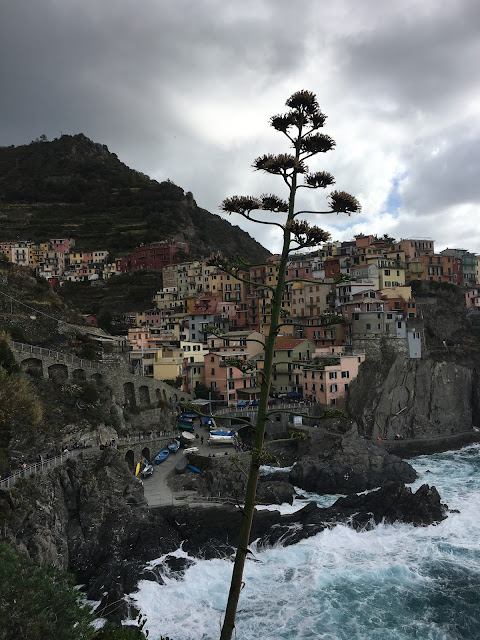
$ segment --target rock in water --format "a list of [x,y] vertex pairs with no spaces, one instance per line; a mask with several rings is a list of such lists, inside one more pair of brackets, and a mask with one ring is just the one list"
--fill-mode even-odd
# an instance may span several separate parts
[[344,435],[320,432],[311,441],[308,454],[295,463],[289,475],[289,482],[305,490],[322,494],[355,493],[379,487],[390,481],[411,482],[418,476],[412,466],[396,456],[388,453],[382,445],[350,434]]

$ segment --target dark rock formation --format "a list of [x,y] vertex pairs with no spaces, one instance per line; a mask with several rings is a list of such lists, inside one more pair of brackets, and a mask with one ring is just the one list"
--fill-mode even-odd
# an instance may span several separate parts
[[390,483],[370,494],[354,495],[339,499],[331,507],[324,509],[317,507],[315,503],[310,503],[300,511],[292,515],[284,516],[278,524],[272,528],[266,539],[267,544],[274,544],[280,541],[284,544],[289,545],[311,536],[315,535],[327,527],[346,522],[357,530],[369,529],[383,521],[389,524],[396,522],[410,523],[416,526],[427,526],[445,520],[447,507],[440,502],[440,497],[436,488],[422,485],[415,494],[401,483]]
[[300,456],[289,475],[289,481],[294,485],[306,490],[322,494],[355,493],[380,486],[390,481],[412,482],[416,477],[415,471],[409,464],[390,454],[379,444],[353,435],[339,435],[319,430],[314,432],[309,443],[300,445],[301,449],[308,447],[308,455]]
[[152,527],[153,519],[145,501],[141,483],[131,475],[121,455],[111,448],[99,458],[69,460],[66,466],[21,484],[10,493],[1,494],[6,499],[0,503],[0,516],[8,522],[7,539],[42,564],[52,564],[74,573],[79,583],[85,584],[88,598],[102,601],[100,608],[108,617],[120,619],[126,615],[125,603],[121,602],[123,595],[135,589],[139,574],[144,569],[145,563],[179,547],[181,540],[177,533],[163,521]]
[[[100,458],[77,458],[43,476],[25,481],[9,493],[0,494],[0,516],[7,540],[43,564],[52,563],[75,574],[78,582],[85,585],[86,595],[93,600],[100,600],[99,614],[117,621],[129,615],[129,605],[123,596],[134,591],[140,578],[162,582],[164,575],[182,575],[192,561],[170,555],[182,544],[185,551],[194,556],[207,558],[231,556],[237,543],[241,514],[239,509],[232,506],[204,508],[166,507],[150,511],[145,502],[141,483],[132,476],[122,456],[115,449],[106,449]],[[403,521],[418,525],[427,525],[440,520],[444,517],[438,494],[435,489],[424,486],[415,494],[399,483],[386,486],[372,494],[343,498],[328,509],[320,509],[313,503],[293,515],[283,516],[277,511],[259,511],[255,515],[251,539],[259,539],[265,544],[282,542],[289,544],[310,536],[338,522],[349,522],[356,527],[367,527],[384,520],[388,522]],[[293,489],[283,482],[267,482],[264,489],[266,498],[275,497],[282,502],[291,500]],[[150,568],[147,563],[166,555],[163,563]]]
[[358,425],[360,433],[373,436],[392,439],[398,434],[405,438],[437,437],[470,430],[476,422],[476,406],[479,394],[478,381],[472,369],[454,362],[438,362],[431,359],[411,360],[398,356],[386,371],[382,371],[377,362],[364,363],[362,373],[352,386],[349,401],[349,408]]
[[276,504],[293,503],[293,499],[296,494],[294,487],[286,481],[272,481],[264,480],[259,482],[257,490],[257,503]]

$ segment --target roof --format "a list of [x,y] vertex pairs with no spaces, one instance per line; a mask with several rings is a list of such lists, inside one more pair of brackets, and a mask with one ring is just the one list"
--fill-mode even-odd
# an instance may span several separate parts
[[298,339],[287,337],[277,337],[275,344],[275,350],[292,350],[307,340],[303,339]]

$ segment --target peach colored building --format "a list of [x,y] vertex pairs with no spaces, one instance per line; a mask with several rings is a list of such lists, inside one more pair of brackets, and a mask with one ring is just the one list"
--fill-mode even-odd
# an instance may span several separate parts
[[321,361],[317,365],[305,366],[303,369],[303,390],[304,398],[308,399],[323,405],[330,405],[335,404],[347,395],[348,388],[351,381],[357,377],[360,365],[365,359],[365,354],[332,356]]
[[239,369],[228,364],[228,358],[239,358],[245,362],[250,359],[250,354],[231,350],[224,350],[226,351],[212,352],[205,355],[205,382],[206,386],[217,390],[220,395],[220,399],[228,403],[229,406],[238,401],[244,399],[254,399],[258,397],[259,390],[256,385],[257,379],[257,373],[254,371],[248,371],[244,373]]

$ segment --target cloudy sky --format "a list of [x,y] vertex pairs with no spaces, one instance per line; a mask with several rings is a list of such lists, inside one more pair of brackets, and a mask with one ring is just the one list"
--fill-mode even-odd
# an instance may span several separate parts
[[[337,149],[310,163],[310,170],[327,170],[335,175],[337,188],[352,193],[362,202],[362,213],[355,216],[322,216],[320,224],[331,232],[333,239],[345,240],[360,232],[400,237],[432,237],[438,249],[458,246],[480,254],[480,63],[480,3],[476,0],[360,0],[240,0],[3,0],[0,10],[0,145],[23,144],[44,133],[50,138],[81,132],[115,152],[126,164],[159,180],[170,179],[187,191],[192,191],[199,206],[218,214],[221,200],[232,195],[259,195],[266,191],[284,195],[282,181],[252,171],[251,162],[262,153],[287,151],[286,139],[267,125],[270,116],[283,111],[286,98],[299,89],[313,90],[328,118],[324,131],[336,139]],[[277,234],[231,217],[230,221],[246,229],[273,252],[281,247]],[[302,208],[323,208],[325,194],[302,189],[308,199],[298,202]]]

